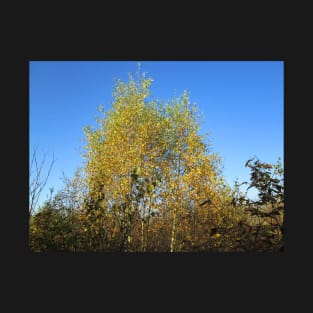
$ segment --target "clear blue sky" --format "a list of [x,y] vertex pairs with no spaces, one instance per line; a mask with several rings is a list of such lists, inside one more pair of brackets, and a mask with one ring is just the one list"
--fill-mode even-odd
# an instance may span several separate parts
[[[151,87],[153,98],[168,100],[180,95],[185,90],[190,91],[190,100],[198,105],[199,111],[203,113],[204,122],[201,126],[201,133],[209,132],[213,152],[217,152],[223,159],[223,174],[231,185],[237,177],[240,181],[249,180],[249,170],[243,166],[249,157],[256,155],[261,161],[275,163],[280,156],[283,161],[284,145],[283,138],[284,134],[283,121],[284,108],[283,61],[139,61],[141,65],[141,69],[155,80]],[[49,187],[53,187],[57,190],[62,187],[61,177],[63,172],[68,176],[72,176],[75,170],[83,161],[81,154],[84,136],[82,128],[87,125],[96,125],[95,120],[98,105],[102,104],[106,110],[110,108],[115,77],[127,81],[129,72],[135,73],[137,66],[137,61],[32,61],[29,65],[30,77],[30,155],[34,147],[38,147],[38,158],[46,154],[48,163],[54,154],[56,161],[46,187],[41,198],[43,202],[47,197]]]

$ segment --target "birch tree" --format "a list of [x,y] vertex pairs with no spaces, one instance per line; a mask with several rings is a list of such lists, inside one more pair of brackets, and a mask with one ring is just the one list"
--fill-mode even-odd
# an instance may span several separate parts
[[[207,231],[212,223],[216,223],[221,209],[218,189],[223,182],[219,169],[219,157],[210,151],[209,146],[199,134],[199,123],[196,105],[191,104],[187,92],[165,103],[151,99],[150,87],[153,80],[138,70],[135,76],[129,75],[129,82],[117,81],[113,94],[114,100],[111,109],[106,112],[100,109],[101,115],[98,121],[98,128],[85,127],[86,143],[84,156],[86,163],[85,171],[89,190],[89,197],[97,207],[102,209],[104,217],[112,221],[110,238],[119,242],[120,251],[147,251],[152,249],[153,244],[152,239],[159,230],[155,225],[160,225],[166,235],[166,250],[171,252],[183,250],[186,244],[201,239],[200,231]],[[210,206],[199,205],[210,198]],[[194,220],[193,227],[194,231],[190,232],[190,220]]]

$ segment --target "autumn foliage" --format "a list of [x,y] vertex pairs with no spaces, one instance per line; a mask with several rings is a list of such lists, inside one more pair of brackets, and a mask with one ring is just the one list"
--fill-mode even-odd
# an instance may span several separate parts
[[133,78],[131,74],[127,83],[118,80],[113,94],[114,98],[111,110],[105,112],[99,107],[100,116],[97,120],[98,128],[85,127],[86,144],[84,154],[85,162],[81,170],[72,181],[68,180],[65,189],[48,202],[30,218],[30,247],[32,251],[73,251],[134,252],[266,251],[281,251],[283,246],[283,211],[284,205],[282,171],[281,166],[262,163],[258,160],[251,160],[245,165],[251,168],[251,181],[249,187],[259,190],[258,201],[252,201],[235,186],[231,188],[225,181],[221,172],[221,162],[218,156],[212,152],[204,137],[199,135],[199,120],[196,106],[191,104],[187,92],[166,103],[151,99],[150,88],[152,80],[138,71]]

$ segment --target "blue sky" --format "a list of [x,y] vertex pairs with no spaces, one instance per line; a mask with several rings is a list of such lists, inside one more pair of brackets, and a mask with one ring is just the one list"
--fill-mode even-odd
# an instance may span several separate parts
[[[212,151],[222,156],[223,174],[231,185],[237,177],[239,181],[249,180],[249,170],[243,166],[248,159],[254,155],[264,162],[276,163],[277,159],[284,156],[284,130],[283,126],[284,102],[284,85],[283,61],[144,61],[138,60],[141,64],[141,69],[154,79],[151,88],[153,98],[167,101],[187,90],[190,94],[190,100],[198,105],[199,110],[203,115],[203,122],[201,126],[201,133],[209,132],[209,139],[212,145]],[[46,187],[41,196],[41,202],[47,198],[49,187],[53,187],[57,190],[62,187],[62,171],[68,176],[72,176],[76,168],[82,164],[83,160],[81,155],[84,136],[82,128],[87,125],[96,125],[95,118],[98,114],[97,107],[102,104],[105,110],[110,109],[115,77],[127,81],[129,72],[134,73],[137,69],[137,61],[31,61],[29,65],[30,75],[30,137],[29,146],[31,154],[33,148],[37,147],[39,160],[46,153],[48,164],[54,154],[56,161]]]

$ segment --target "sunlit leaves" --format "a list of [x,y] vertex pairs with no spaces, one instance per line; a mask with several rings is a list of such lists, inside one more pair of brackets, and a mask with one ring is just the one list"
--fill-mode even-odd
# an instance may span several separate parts
[[[152,209],[169,218],[168,231],[172,237],[172,243],[179,245],[175,235],[179,235],[182,241],[184,236],[188,236],[188,231],[184,228],[182,219],[189,207],[198,204],[210,194],[213,200],[219,198],[215,194],[217,172],[216,156],[212,154],[207,154],[208,148],[204,143],[202,137],[198,135],[198,118],[196,106],[190,104],[188,92],[184,92],[181,97],[177,97],[165,104],[157,101],[146,101],[150,95],[150,86],[153,80],[137,72],[134,78],[130,73],[128,83],[117,80],[113,95],[114,99],[111,110],[104,115],[103,119],[98,120],[100,127],[92,132],[90,128],[85,128],[87,142],[86,167],[91,197],[97,197],[96,191],[102,193],[107,201],[102,203],[105,209],[109,211],[113,204],[116,211],[132,199],[130,195],[136,193],[136,206],[131,202],[131,207],[139,212],[137,216],[143,218],[150,215]],[[117,216],[124,216],[118,213]]]
[[[70,194],[70,199],[51,202],[57,208],[69,205],[75,208],[70,215],[58,216],[61,211],[47,210],[43,214],[31,219],[32,248],[46,250],[51,246],[72,251],[209,251],[235,251],[255,248],[259,249],[260,242],[252,242],[250,238],[260,237],[278,246],[281,234],[268,226],[280,225],[283,214],[283,185],[280,177],[283,173],[281,162],[274,165],[251,159],[245,164],[252,169],[250,187],[258,188],[260,200],[251,202],[236,184],[232,189],[226,183],[221,173],[221,159],[213,153],[204,135],[199,135],[200,117],[195,104],[191,104],[188,93],[184,91],[182,95],[167,102],[151,99],[151,86],[152,80],[138,70],[135,75],[129,74],[129,82],[117,80],[113,94],[114,99],[111,109],[104,111],[104,106],[99,106],[98,110],[101,116],[96,119],[98,126],[94,128],[88,126],[84,128],[86,142],[84,154],[83,176],[78,175],[60,195],[66,197]],[[260,229],[253,226],[257,225],[256,219],[261,219],[265,222]],[[84,187],[80,198],[76,196],[76,191],[81,189]],[[44,231],[50,226],[51,234]]]

